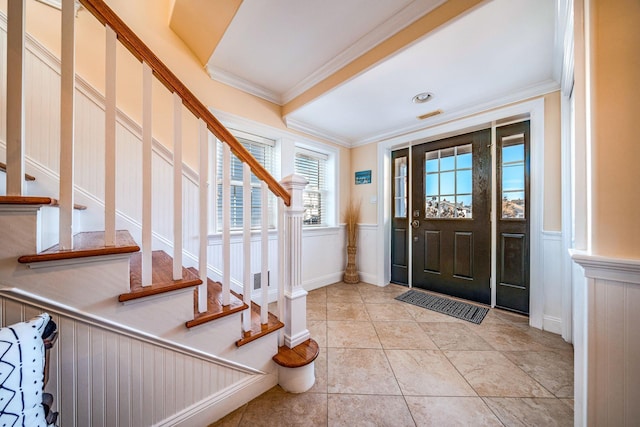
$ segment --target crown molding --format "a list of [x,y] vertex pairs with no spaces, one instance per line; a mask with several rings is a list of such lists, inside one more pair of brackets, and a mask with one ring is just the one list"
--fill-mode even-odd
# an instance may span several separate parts
[[403,135],[412,133],[426,129],[443,123],[452,121],[500,107],[547,94],[561,89],[559,83],[552,79],[549,79],[538,84],[530,86],[517,92],[483,103],[466,105],[454,110],[423,120],[418,123],[408,123],[387,131],[380,132],[375,135],[361,139],[352,143],[350,147],[355,147],[383,141]]
[[353,146],[350,141],[339,136],[326,131],[326,130],[319,128],[313,126],[304,122],[289,118],[290,117],[284,117],[285,123],[288,128],[294,130],[329,141],[338,145],[349,148]]
[[445,0],[415,0],[358,40],[327,63],[287,91],[281,96],[284,105],[289,102],[338,71],[395,34],[408,26],[420,18],[445,2]]
[[279,94],[264,87],[249,81],[227,71],[208,63],[206,66],[206,71],[211,79],[235,88],[247,93],[266,100],[275,104],[282,105],[282,99]]

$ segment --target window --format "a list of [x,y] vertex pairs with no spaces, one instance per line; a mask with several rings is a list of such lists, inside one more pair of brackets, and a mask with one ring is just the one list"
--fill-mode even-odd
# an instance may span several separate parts
[[472,144],[426,152],[425,157],[425,218],[472,218]]
[[525,156],[524,133],[503,138],[502,143],[502,219],[525,219]]
[[407,218],[407,156],[396,158],[394,162],[394,218]]
[[303,225],[308,226],[324,226],[328,225],[327,169],[327,164],[328,156],[324,154],[300,148],[297,147],[295,157],[295,172],[303,176],[309,181],[303,193],[303,200],[304,208]]
[[[243,163],[231,152],[231,186],[230,190],[231,202],[231,229],[241,229],[243,225]],[[275,169],[274,150],[275,141],[253,135],[233,131],[234,135],[238,140],[258,161],[268,171],[273,174]],[[217,154],[216,177],[217,191],[216,198],[217,232],[222,231],[222,180],[223,158],[223,143],[217,140],[216,148]],[[251,172],[251,229],[261,228],[261,181]],[[269,228],[275,228],[275,208],[274,197],[269,191]]]

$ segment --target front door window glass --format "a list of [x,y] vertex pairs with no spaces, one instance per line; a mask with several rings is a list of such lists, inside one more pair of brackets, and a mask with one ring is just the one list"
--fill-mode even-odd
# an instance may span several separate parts
[[465,145],[427,152],[425,156],[425,218],[464,219],[472,218],[472,188],[473,184],[472,171],[472,144]]

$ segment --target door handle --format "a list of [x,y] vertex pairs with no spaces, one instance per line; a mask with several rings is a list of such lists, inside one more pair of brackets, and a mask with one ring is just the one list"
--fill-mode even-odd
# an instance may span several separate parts
[[415,229],[419,228],[420,226],[420,221],[416,219],[411,222],[411,226]]

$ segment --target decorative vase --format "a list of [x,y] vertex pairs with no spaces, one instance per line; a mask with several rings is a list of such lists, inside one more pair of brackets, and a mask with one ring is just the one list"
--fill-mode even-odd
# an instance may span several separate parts
[[355,284],[359,283],[359,275],[356,266],[356,258],[357,246],[347,246],[347,263],[344,275],[343,282],[350,284]]

